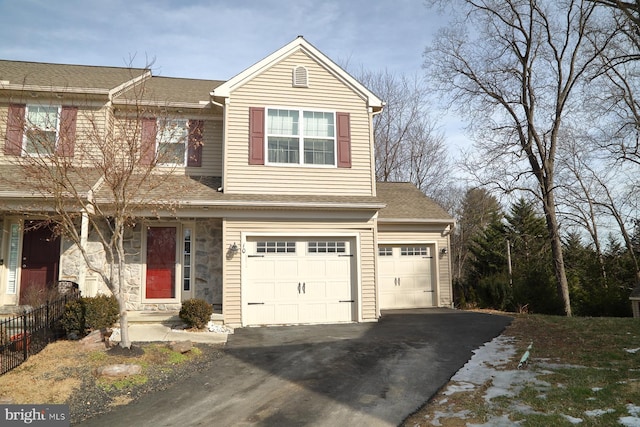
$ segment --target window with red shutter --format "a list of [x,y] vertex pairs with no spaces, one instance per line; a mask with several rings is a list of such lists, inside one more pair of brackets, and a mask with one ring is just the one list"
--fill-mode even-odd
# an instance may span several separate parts
[[265,108],[250,107],[249,112],[249,164],[254,165],[263,165],[265,162],[264,150],[265,138]]

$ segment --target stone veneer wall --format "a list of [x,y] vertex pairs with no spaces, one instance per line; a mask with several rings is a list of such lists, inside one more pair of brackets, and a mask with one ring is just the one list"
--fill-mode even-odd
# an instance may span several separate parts
[[195,239],[195,257],[194,298],[203,299],[213,305],[216,310],[221,310],[222,304],[222,223],[220,219],[201,219],[196,222]]
[[[194,297],[203,299],[214,305],[215,309],[220,309],[222,304],[222,222],[218,219],[201,219],[196,222],[195,239],[195,252]],[[142,240],[142,225],[138,224],[133,228],[126,229],[124,244],[127,257],[124,274],[125,278],[125,296],[127,303],[127,309],[136,311],[145,310],[169,310],[176,311],[180,309],[181,304],[171,304],[145,303],[141,302],[142,270],[141,260]],[[60,278],[80,282],[80,271],[85,265],[79,250],[70,241],[64,241],[61,255]],[[88,272],[85,279],[85,283],[79,283],[84,295],[93,296],[97,293],[107,294],[111,293],[97,273]],[[94,233],[90,233],[88,246],[93,262],[101,269],[106,270],[107,266],[106,259],[102,246]]]

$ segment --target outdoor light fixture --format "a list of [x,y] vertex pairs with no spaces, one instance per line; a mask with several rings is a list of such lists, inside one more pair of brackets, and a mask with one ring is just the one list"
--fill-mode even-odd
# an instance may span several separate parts
[[446,247],[444,247],[440,250],[440,254],[442,255],[446,255],[448,251]]
[[229,251],[234,254],[238,252],[239,249],[236,243],[235,242],[229,246]]

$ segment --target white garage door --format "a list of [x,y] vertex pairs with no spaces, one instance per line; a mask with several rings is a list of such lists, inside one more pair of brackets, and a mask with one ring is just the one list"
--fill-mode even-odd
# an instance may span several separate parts
[[418,308],[434,307],[434,282],[432,274],[433,255],[433,247],[428,245],[397,246],[393,245],[380,245],[378,255],[380,298],[380,309]]
[[311,239],[299,240],[286,238],[248,239],[246,246],[243,292],[243,324],[251,325],[296,324],[350,322],[355,320],[356,306],[353,275],[354,267],[353,242],[343,239]]

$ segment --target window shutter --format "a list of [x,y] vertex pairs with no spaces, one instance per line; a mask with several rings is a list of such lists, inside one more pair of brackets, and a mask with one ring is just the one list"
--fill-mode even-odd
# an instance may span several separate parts
[[76,134],[77,116],[78,108],[76,107],[63,106],[61,110],[60,127],[60,133],[58,143],[56,149],[56,154],[60,156],[69,157],[73,157],[74,153],[74,150]]
[[20,104],[10,104],[8,110],[8,116],[4,154],[17,156],[21,155],[24,129],[26,105]]
[[336,112],[337,130],[337,166],[341,168],[351,168],[351,147],[350,124],[350,114],[346,113]]
[[265,108],[250,107],[249,112],[250,116],[249,135],[250,139],[249,144],[249,164],[254,165],[264,165],[265,161],[264,151],[265,135]]
[[141,122],[141,144],[140,163],[144,165],[149,165],[153,164],[155,157],[155,148],[157,132],[157,124],[155,118],[143,118]]
[[187,166],[194,167],[202,167],[202,154],[203,136],[204,120],[190,120],[188,123],[189,134],[188,139]]

